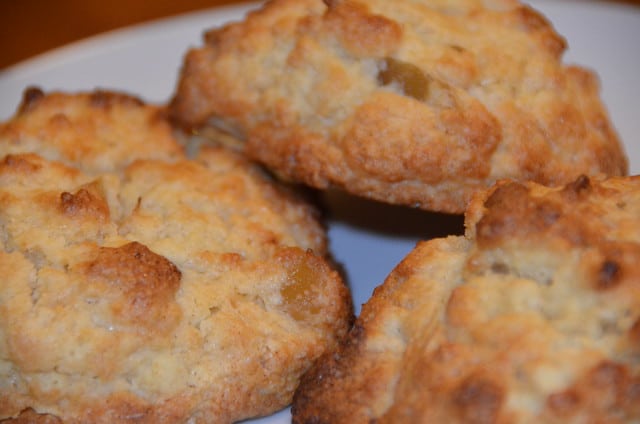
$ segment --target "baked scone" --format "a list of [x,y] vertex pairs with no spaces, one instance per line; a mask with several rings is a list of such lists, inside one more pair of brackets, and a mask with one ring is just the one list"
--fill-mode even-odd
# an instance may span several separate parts
[[188,128],[214,126],[243,140],[243,150],[284,177],[320,188],[337,187],[368,198],[443,212],[462,213],[473,192],[503,178],[536,181],[545,184],[564,184],[583,174],[624,175],[627,171],[627,158],[599,96],[599,82],[594,72],[561,62],[566,43],[541,14],[514,0],[272,0],[243,20],[206,33],[204,46],[188,50],[171,108],[172,117]]
[[342,347],[323,356],[303,378],[292,407],[293,423],[631,423],[640,420],[640,184],[640,176],[603,179],[581,177],[566,186],[550,188],[533,183],[503,182],[473,198],[466,216],[466,235],[422,241],[373,293]]
[[[45,422],[84,423],[223,423],[271,413],[289,404],[300,376],[311,362],[347,332],[352,312],[348,289],[327,258],[326,235],[315,208],[292,191],[275,184],[267,174],[239,154],[220,148],[204,148],[192,159],[171,156],[161,145],[132,147],[133,162],[123,158],[120,144],[100,155],[77,158],[78,167],[59,145],[49,146],[44,136],[38,148],[19,154],[9,138],[0,139],[1,149],[13,149],[0,157],[0,346],[0,418],[33,422],[34,414]],[[148,128],[134,124],[117,143],[147,139],[153,144],[153,134],[140,135]],[[74,149],[92,152],[98,138],[78,138]],[[51,147],[59,161],[39,155]],[[117,126],[132,116],[122,116],[112,122]],[[115,131],[108,123],[99,133]],[[83,99],[69,98],[72,105]]]

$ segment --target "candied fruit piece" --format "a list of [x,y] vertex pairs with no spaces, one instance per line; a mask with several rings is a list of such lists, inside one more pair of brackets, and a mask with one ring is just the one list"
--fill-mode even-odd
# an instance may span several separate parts
[[415,65],[392,58],[386,58],[378,75],[379,82],[384,85],[388,85],[394,83],[399,85],[405,94],[418,100],[422,101],[427,100],[429,93],[430,79],[420,68]]
[[300,252],[296,255],[291,255],[287,254],[285,257],[285,265],[288,269],[289,277],[287,283],[283,285],[280,291],[287,311],[294,319],[301,321],[307,320],[313,316],[319,314],[321,310],[318,297],[319,297],[318,288],[323,285],[324,276],[329,270],[325,269],[324,264],[310,252]]

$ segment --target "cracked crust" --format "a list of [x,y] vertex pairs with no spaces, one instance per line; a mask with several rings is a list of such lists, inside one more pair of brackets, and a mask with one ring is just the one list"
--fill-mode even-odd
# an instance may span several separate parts
[[323,189],[336,186],[355,194],[383,201],[445,212],[462,213],[473,192],[505,178],[555,185],[567,183],[582,174],[624,175],[629,171],[626,156],[600,99],[598,77],[589,70],[561,62],[566,42],[540,13],[514,0],[359,1],[273,0],[241,21],[207,32],[203,46],[188,51],[171,106],[172,117],[189,128],[215,127],[242,141],[235,145],[282,176]]
[[640,177],[598,178],[581,177],[568,185],[550,188],[533,183],[501,182],[487,191],[477,192],[466,213],[466,235],[421,242],[396,268],[368,301],[345,342],[336,350],[323,356],[303,378],[295,395],[292,410],[294,423],[385,423],[408,422],[486,423],[577,423],[592,422],[625,423],[640,419],[640,272],[637,264],[640,259]]
[[[292,191],[281,186],[240,155],[221,148],[202,148],[190,159],[185,158],[167,123],[158,121],[160,109],[110,95],[97,95],[119,110],[118,116],[101,123],[100,131],[86,133],[84,123],[102,121],[102,113],[86,102],[94,94],[54,94],[51,99],[39,96],[24,103],[16,118],[0,126],[0,271],[3,276],[0,292],[0,419],[18,422],[111,423],[231,422],[275,412],[289,403],[301,375],[311,362],[346,333],[352,314],[349,291],[327,258],[326,235],[315,208]],[[73,113],[83,117],[57,138],[45,122],[81,106]],[[137,146],[159,128],[166,138],[155,148]],[[113,150],[97,146],[113,132],[124,136]],[[128,122],[140,123],[139,115],[155,117],[147,125],[128,127]],[[27,114],[48,104],[47,118]],[[138,153],[129,161],[119,154],[130,148]],[[76,163],[70,157],[80,151],[89,152]],[[66,137],[75,141],[74,152],[66,150]],[[123,126],[135,132],[130,139],[121,131]],[[36,142],[28,133],[42,135]]]

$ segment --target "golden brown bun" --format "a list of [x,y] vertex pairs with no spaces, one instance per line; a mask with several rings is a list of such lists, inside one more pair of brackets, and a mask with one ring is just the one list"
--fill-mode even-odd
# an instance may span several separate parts
[[[310,366],[311,362],[346,333],[352,315],[349,291],[326,259],[326,238],[315,208],[290,191],[275,184],[265,173],[238,154],[217,148],[204,148],[192,160],[184,158],[166,123],[159,122],[159,108],[132,103],[118,105],[118,115],[95,131],[85,131],[84,123],[102,121],[84,101],[93,94],[68,95],[63,102],[57,93],[52,99],[42,98],[40,105],[59,100],[47,119],[27,119],[23,113],[0,128],[0,134],[29,133],[44,134],[35,148],[31,138],[0,137],[0,383],[0,419],[15,417],[29,421],[34,414],[68,423],[193,423],[228,422],[271,413],[287,405],[302,373]],[[77,111],[84,118],[66,128],[65,136],[77,130],[88,137],[73,137],[75,150],[68,150],[48,125],[74,121],[65,111],[80,104],[89,110]],[[113,148],[95,148],[104,134],[119,134]],[[140,114],[154,118],[129,127]],[[133,162],[120,155],[126,151],[137,158]],[[27,146],[25,154],[17,151],[20,145]],[[61,162],[38,155],[41,151]],[[73,160],[74,152],[87,152]],[[163,149],[163,135],[170,148]],[[152,134],[159,124],[162,133]]]
[[355,194],[387,202],[417,206],[429,210],[462,213],[473,192],[505,177],[548,184],[564,184],[582,174],[626,175],[627,159],[599,96],[599,81],[591,71],[561,63],[566,42],[541,14],[514,0],[369,0],[272,0],[243,20],[206,33],[204,46],[188,51],[170,110],[175,120],[188,127],[214,126],[244,141],[244,151],[282,176],[323,189],[334,185]]
[[393,271],[384,283],[376,289],[341,348],[324,355],[304,377],[293,399],[293,423],[627,423],[640,421],[640,192],[640,177],[613,178],[606,180],[583,177],[564,187],[550,188],[532,183],[504,182],[474,198],[466,215],[467,235],[421,242]]

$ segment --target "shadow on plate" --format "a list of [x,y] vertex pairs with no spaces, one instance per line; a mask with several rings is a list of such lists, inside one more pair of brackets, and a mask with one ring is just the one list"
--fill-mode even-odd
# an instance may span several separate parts
[[462,215],[455,215],[430,212],[415,208],[387,204],[351,195],[340,190],[329,190],[318,194],[321,203],[325,210],[328,221],[340,223],[366,231],[387,236],[427,239],[452,235],[462,235],[464,231],[464,219]]

